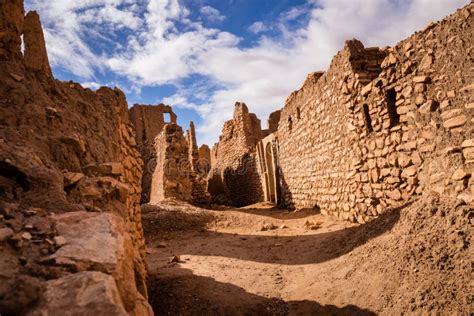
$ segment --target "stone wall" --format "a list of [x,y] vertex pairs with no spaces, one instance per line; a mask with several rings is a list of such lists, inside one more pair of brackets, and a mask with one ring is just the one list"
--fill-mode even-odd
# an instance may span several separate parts
[[199,159],[198,164],[198,168],[199,172],[203,174],[205,177],[209,173],[211,166],[211,151],[208,145],[204,144],[199,147],[198,153]]
[[[0,271],[0,314],[60,314],[67,308],[79,314],[106,314],[115,309],[118,314],[149,315],[153,313],[147,302],[145,252],[139,202],[141,191],[142,162],[135,144],[135,133],[128,116],[127,102],[123,93],[117,89],[102,88],[94,92],[75,83],[55,81],[51,74],[39,17],[32,11],[24,18],[23,1],[1,1],[0,6],[0,239],[1,250]],[[97,291],[78,302],[77,288],[93,288]],[[21,34],[25,40],[25,55],[20,51]]]
[[187,201],[191,202],[193,198],[193,176],[191,164],[189,160],[189,146],[182,129],[179,125],[172,123],[165,125],[162,132],[156,137],[155,142],[156,159],[157,163],[152,178],[150,201],[151,204],[159,202],[168,199],[177,199],[183,201]]
[[[200,155],[200,149],[198,149],[196,138],[194,123],[191,120],[187,135],[188,147],[189,155],[189,159],[191,167],[191,178],[193,187],[192,192],[192,199],[193,203],[202,204],[209,202],[210,196],[207,191],[207,166],[206,161],[201,160]],[[201,147],[201,154],[205,154],[205,148]]]
[[262,186],[259,175],[257,171],[256,158],[256,145],[263,137],[259,119],[253,113],[249,113],[247,106],[242,103],[236,103],[233,119],[225,123],[218,143],[213,148],[211,154],[211,170],[208,177],[208,190],[212,197],[222,202],[231,203],[235,205],[245,205],[254,203],[262,200],[263,195]]
[[151,179],[155,169],[156,163],[155,159],[156,155],[154,143],[155,139],[163,129],[166,123],[176,123],[177,117],[170,106],[162,104],[156,105],[143,105],[135,104],[130,110],[130,118],[135,128],[136,134],[136,141],[140,150],[141,155],[144,162],[142,184],[142,190],[141,203],[148,203],[150,200]]
[[276,134],[279,144],[280,183],[284,205],[298,208],[319,207],[323,213],[332,214],[340,218],[363,223],[392,206],[402,203],[423,192],[434,191],[455,196],[465,202],[472,202],[474,189],[471,176],[473,165],[473,106],[472,59],[473,17],[472,4],[439,23],[431,25],[394,47],[383,50],[376,48],[365,48],[356,40],[347,42],[345,47],[333,60],[326,74],[318,73],[309,75],[302,88],[290,95],[283,109]]

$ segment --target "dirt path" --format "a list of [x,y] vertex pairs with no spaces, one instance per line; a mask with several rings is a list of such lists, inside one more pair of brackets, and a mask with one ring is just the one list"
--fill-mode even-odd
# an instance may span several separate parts
[[[251,315],[255,314],[282,315],[371,315],[376,313],[389,314],[417,309],[416,299],[410,303],[407,297],[397,297],[397,290],[405,290],[415,297],[416,280],[408,283],[400,282],[400,268],[398,263],[388,261],[385,252],[392,252],[397,236],[389,232],[399,220],[400,212],[393,211],[371,223],[360,226],[342,222],[319,214],[313,210],[294,212],[271,209],[263,205],[245,209],[206,210],[180,204],[160,206],[145,207],[143,216],[148,243],[148,261],[150,273],[150,295],[152,304],[159,314],[180,315]],[[413,266],[401,267],[412,272]],[[175,255],[175,262],[170,262]]]

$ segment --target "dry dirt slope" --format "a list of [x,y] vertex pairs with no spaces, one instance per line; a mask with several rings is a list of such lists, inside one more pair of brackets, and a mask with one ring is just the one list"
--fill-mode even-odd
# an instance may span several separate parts
[[[474,312],[472,296],[472,250],[470,246],[473,220],[473,208],[448,201],[440,201],[438,197],[432,196],[390,211],[374,221],[361,226],[338,222],[311,210],[290,213],[286,211],[259,207],[242,209],[206,210],[175,202],[169,202],[154,206],[144,206],[143,220],[148,242],[151,302],[158,314],[180,315],[199,314],[251,315],[255,314],[288,315],[305,315],[310,314],[333,315],[410,314],[431,313],[468,315]],[[180,256],[180,263],[168,263],[173,254]],[[273,226],[279,228],[262,231],[262,227]]]

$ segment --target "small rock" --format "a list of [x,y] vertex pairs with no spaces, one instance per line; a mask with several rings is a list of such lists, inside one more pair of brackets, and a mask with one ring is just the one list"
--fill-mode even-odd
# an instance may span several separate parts
[[14,73],[10,73],[10,75],[15,81],[20,82],[24,79],[24,77]]
[[462,148],[474,147],[474,139],[470,139],[463,141],[463,143],[461,145]]
[[8,228],[1,228],[0,231],[0,242],[4,241],[11,237],[14,233],[12,229]]
[[443,123],[443,126],[446,128],[452,128],[461,126],[465,124],[467,119],[465,115],[461,115],[447,120]]
[[65,186],[69,186],[74,184],[81,180],[83,177],[84,179],[84,174],[82,173],[67,172],[65,173],[64,174],[64,184]]
[[32,235],[28,232],[25,232],[21,234],[21,237],[22,239],[30,241],[32,239]]
[[167,243],[163,242],[161,242],[157,244],[156,247],[157,248],[166,248],[168,246]]
[[452,178],[452,179],[456,181],[461,180],[465,178],[470,176],[470,173],[466,172],[463,168],[459,168],[453,173]]
[[169,261],[169,263],[181,263],[183,262],[180,257],[181,256],[176,255],[172,257],[171,257]]
[[278,228],[278,227],[273,224],[273,223],[269,224],[266,224],[262,225],[261,229],[260,229],[261,231],[274,230]]
[[278,228],[282,229],[286,229],[289,227],[287,226],[284,224],[283,224]]
[[455,91],[452,90],[447,92],[447,97],[450,98],[454,98],[456,96]]
[[430,77],[426,76],[417,76],[413,78],[413,82],[418,83],[425,83],[430,81]]
[[54,244],[58,247],[60,247],[66,244],[67,243],[66,239],[62,236],[55,236],[54,239]]
[[444,110],[445,109],[449,107],[451,103],[450,102],[449,100],[445,100],[441,102],[440,105],[440,109]]
[[60,114],[59,111],[56,109],[52,107],[47,107],[45,108],[46,114],[49,118],[50,117],[58,116],[59,118]]

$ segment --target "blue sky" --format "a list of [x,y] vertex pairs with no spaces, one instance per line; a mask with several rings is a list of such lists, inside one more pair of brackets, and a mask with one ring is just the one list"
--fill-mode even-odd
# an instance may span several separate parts
[[148,104],[166,103],[172,105],[180,123],[186,129],[191,119],[197,127],[198,142],[212,144],[217,140],[224,121],[232,117],[233,106],[236,101],[246,102],[252,112],[258,114],[264,128],[269,113],[282,107],[287,96],[301,85],[307,73],[326,69],[333,55],[343,47],[344,41],[355,37],[363,41],[366,46],[381,46],[392,45],[434,20],[438,20],[469,2],[469,0],[84,0],[80,1],[62,0],[26,0],[26,10],[38,10],[42,19],[50,60],[55,76],[62,80],[73,80],[93,89],[102,85],[121,88],[126,94],[130,106],[135,103]]

